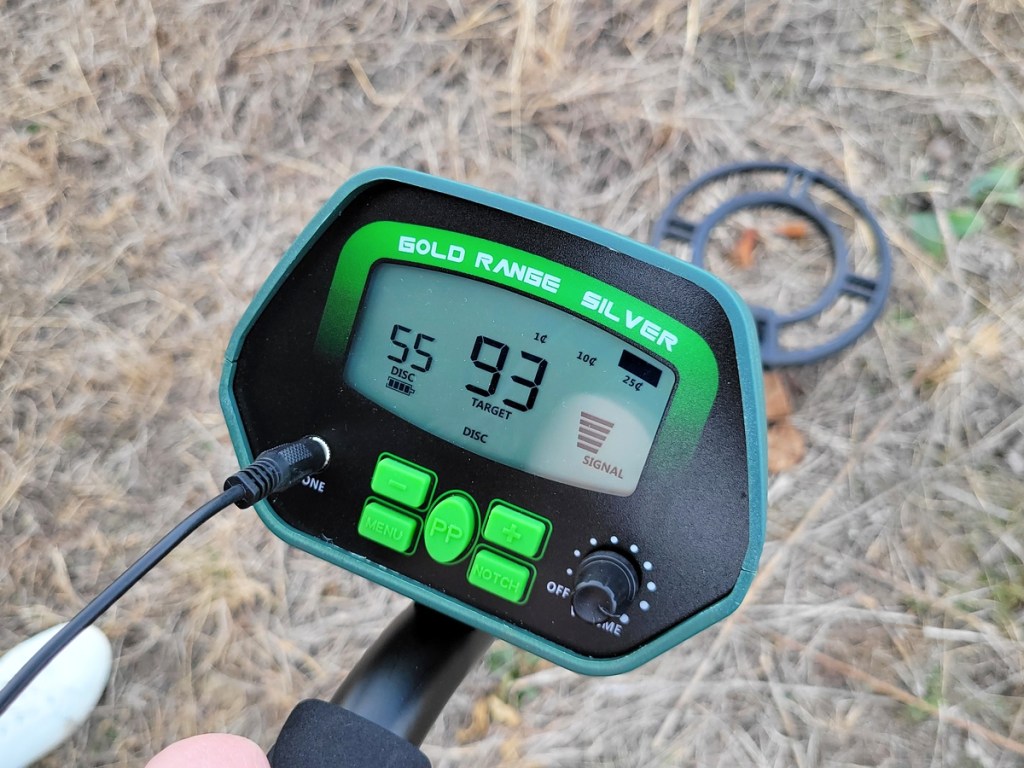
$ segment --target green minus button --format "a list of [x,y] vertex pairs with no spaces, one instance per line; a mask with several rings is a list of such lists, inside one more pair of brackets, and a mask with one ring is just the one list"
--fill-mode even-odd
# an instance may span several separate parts
[[472,585],[513,603],[520,603],[525,599],[530,583],[532,572],[530,568],[485,549],[481,549],[476,553],[468,574],[468,580]]
[[394,501],[412,508],[419,508],[424,505],[430,493],[435,477],[428,471],[387,454],[383,454],[376,465],[371,480],[371,488],[373,492]]
[[415,539],[418,525],[418,519],[374,501],[369,501],[364,507],[357,529],[360,535],[390,549],[404,553],[411,549]]

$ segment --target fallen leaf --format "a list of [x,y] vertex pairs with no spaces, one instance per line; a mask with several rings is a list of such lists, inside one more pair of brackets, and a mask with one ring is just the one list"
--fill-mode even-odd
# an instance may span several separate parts
[[995,360],[1002,357],[1003,351],[999,324],[993,323],[981,328],[968,342],[969,349],[982,359]]
[[807,237],[809,233],[809,225],[807,221],[797,219],[781,224],[775,229],[775,233],[783,237],[794,240],[802,239]]
[[806,442],[802,433],[788,421],[784,420],[768,428],[768,468],[771,473],[783,472],[793,468],[801,462],[806,453]]
[[961,364],[959,352],[952,350],[944,357],[929,361],[921,365],[910,381],[913,387],[923,392],[935,390],[959,369]]
[[756,229],[746,228],[742,232],[733,249],[730,255],[730,259],[737,268],[744,270],[749,270],[755,265],[754,252],[757,245],[760,241],[760,235]]
[[908,219],[912,234],[922,248],[935,258],[941,261],[945,256],[945,248],[938,220],[933,210],[912,213]]
[[960,207],[949,210],[948,214],[950,226],[953,233],[958,239],[962,239],[967,236],[983,228],[984,222],[982,218],[975,209],[964,207]]
[[464,729],[459,730],[455,736],[460,745],[480,740],[487,734],[490,726],[490,710],[487,698],[480,698],[474,704],[471,713],[470,724]]
[[986,360],[998,360],[1004,353],[1000,330],[1000,326],[995,322],[984,326],[965,340],[962,336],[955,339],[949,348],[941,356],[920,364],[910,383],[917,389],[935,390],[946,382],[949,378],[969,365],[971,357]]
[[521,723],[521,715],[515,708],[497,696],[492,694],[487,699],[488,706],[491,720],[500,724],[512,727],[518,727]]
[[791,401],[785,381],[780,373],[773,371],[763,373],[767,421],[769,425],[783,419],[792,413]]
[[1021,193],[1021,175],[1019,166],[997,166],[971,181],[969,188],[970,198],[976,203],[981,204],[991,198],[995,203],[1019,208],[1024,207],[1024,197]]

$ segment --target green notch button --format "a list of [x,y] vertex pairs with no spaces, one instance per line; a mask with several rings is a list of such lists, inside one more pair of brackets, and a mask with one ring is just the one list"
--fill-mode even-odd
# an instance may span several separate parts
[[483,534],[486,540],[525,557],[535,558],[540,554],[549,528],[543,521],[502,503],[496,503],[490,508]]
[[371,488],[373,492],[396,502],[415,509],[422,508],[429,497],[434,481],[433,473],[388,454],[382,454],[377,463],[371,480]]
[[408,553],[414,544],[419,520],[411,516],[372,500],[366,503],[359,521],[357,530],[360,535],[392,550],[404,553]]
[[475,537],[478,523],[476,507],[469,497],[457,493],[445,496],[436,504],[427,516],[425,523],[424,540],[428,553],[435,561],[445,564],[454,562],[465,554]]
[[479,549],[475,555],[467,577],[470,584],[499,597],[514,603],[520,603],[525,599],[533,573],[530,568],[485,549]]

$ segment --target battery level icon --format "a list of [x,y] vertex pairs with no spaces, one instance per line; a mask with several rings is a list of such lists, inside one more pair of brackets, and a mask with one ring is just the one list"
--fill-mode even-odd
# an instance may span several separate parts
[[389,377],[386,384],[387,388],[391,390],[396,391],[402,394],[410,396],[416,391],[408,382],[402,381],[393,377]]

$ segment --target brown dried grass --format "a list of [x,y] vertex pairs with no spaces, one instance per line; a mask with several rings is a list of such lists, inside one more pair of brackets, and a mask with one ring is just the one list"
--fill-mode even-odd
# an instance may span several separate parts
[[[612,679],[586,679],[499,649],[460,689],[425,747],[437,765],[580,766],[775,765],[1007,766],[1024,764],[1024,436],[1024,311],[1020,212],[990,207],[989,226],[936,261],[914,246],[904,216],[916,198],[945,210],[961,201],[971,175],[1024,155],[1024,11],[1016,0],[961,3],[721,2],[460,2],[246,4],[69,2],[61,5],[9,0],[0,9],[0,568],[0,649],[73,613],[233,468],[216,396],[221,357],[231,329],[281,252],[335,187],[360,168],[385,163],[431,171],[553,207],[642,239],[672,192],[699,173],[735,159],[790,159],[840,177],[878,211],[898,253],[891,305],[869,336],[841,357],[792,374],[798,391],[794,422],[808,437],[808,456],[796,470],[774,478],[764,570],[739,614],[638,671]],[[395,596],[282,546],[248,513],[228,512],[196,535],[101,621],[119,655],[113,682],[90,723],[44,765],[136,766],[174,738],[226,729],[269,746],[287,711],[301,697],[328,694],[403,602]],[[497,692],[520,708],[520,725],[493,724],[475,742],[457,743],[477,700]]]

